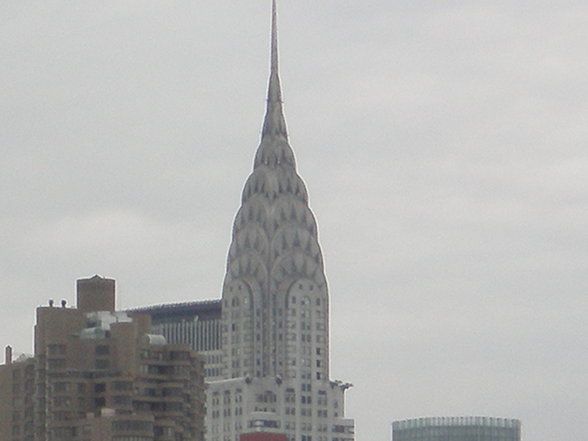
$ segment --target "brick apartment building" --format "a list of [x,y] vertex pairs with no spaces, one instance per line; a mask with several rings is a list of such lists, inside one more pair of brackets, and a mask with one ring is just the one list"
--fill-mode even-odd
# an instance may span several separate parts
[[189,346],[181,344],[168,344],[163,336],[148,334],[151,327],[150,318],[145,315],[115,311],[115,281],[95,276],[77,281],[77,308],[69,308],[63,300],[58,307],[50,300],[49,305],[37,308],[36,315],[34,355],[13,360],[12,349],[7,347],[5,364],[0,367],[0,438],[6,441],[203,441],[204,434],[205,399],[203,361]]

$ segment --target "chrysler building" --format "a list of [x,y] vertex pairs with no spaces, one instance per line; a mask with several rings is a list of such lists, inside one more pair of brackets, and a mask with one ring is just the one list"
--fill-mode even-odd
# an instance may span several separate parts
[[351,384],[329,379],[329,298],[315,218],[309,207],[307,190],[297,171],[293,152],[290,146],[282,106],[282,95],[278,70],[276,3],[272,0],[271,59],[266,112],[259,146],[255,156],[253,171],[245,183],[241,205],[235,218],[222,295],[221,339],[223,367],[221,376],[208,383],[207,437],[209,441],[238,441],[241,434],[257,431],[286,434],[288,441],[354,441],[354,421],[344,417],[344,393]]

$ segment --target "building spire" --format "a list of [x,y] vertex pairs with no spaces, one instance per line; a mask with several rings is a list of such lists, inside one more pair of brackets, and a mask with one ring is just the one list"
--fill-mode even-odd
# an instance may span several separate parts
[[276,0],[272,0],[272,14],[271,37],[271,51],[270,74],[268,89],[266,112],[262,133],[262,138],[268,136],[279,136],[287,138],[287,132],[285,120],[282,107],[282,96],[278,68],[278,52],[277,29],[277,21]]

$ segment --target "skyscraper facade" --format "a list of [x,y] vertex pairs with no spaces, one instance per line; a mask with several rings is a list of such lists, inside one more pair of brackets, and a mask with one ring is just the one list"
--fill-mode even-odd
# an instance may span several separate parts
[[221,300],[149,307],[136,310],[151,315],[155,332],[160,332],[171,342],[188,343],[205,356],[207,378],[207,441],[242,441],[246,439],[302,441],[354,441],[354,420],[345,417],[345,392],[352,384],[330,379],[329,352],[329,296],[315,218],[309,207],[307,188],[297,172],[294,154],[289,142],[282,106],[282,94],[278,69],[277,24],[275,0],[272,4],[271,58],[266,110],[260,144],[255,155],[253,171],[245,183],[241,205],[235,218]]
[[224,378],[208,383],[207,424],[209,441],[238,441],[240,434],[257,431],[284,433],[289,441],[350,441],[354,439],[354,422],[344,416],[344,394],[350,383],[330,380],[329,361],[329,298],[315,218],[309,207],[306,187],[297,172],[294,155],[289,143],[282,107],[282,95],[278,70],[276,7],[274,0],[272,5],[271,62],[266,111],[260,143],[255,156],[253,171],[247,180],[242,195],[242,202],[235,219],[222,295],[222,344],[225,368]]
[[521,424],[519,420],[513,419],[475,416],[471,417],[434,417],[413,419],[394,422],[392,426],[392,441],[520,441],[521,433]]

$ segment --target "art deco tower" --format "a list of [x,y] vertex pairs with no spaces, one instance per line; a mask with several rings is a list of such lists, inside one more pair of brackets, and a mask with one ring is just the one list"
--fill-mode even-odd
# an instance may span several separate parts
[[297,375],[321,379],[328,378],[328,296],[321,252],[318,242],[316,221],[308,205],[308,195],[304,184],[296,170],[294,155],[289,144],[282,106],[277,50],[276,17],[274,8],[271,53],[271,67],[266,112],[260,145],[255,157],[253,172],[246,182],[242,197],[242,205],[235,219],[223,292],[223,318],[227,326],[225,334],[229,378],[239,377],[243,375],[292,377]]
[[242,196],[242,203],[235,219],[222,295],[222,344],[225,366],[223,380],[209,382],[207,424],[209,441],[238,441],[241,434],[254,431],[261,431],[286,434],[290,441],[353,441],[354,420],[344,418],[344,392],[351,384],[329,380],[329,298],[315,219],[309,207],[306,188],[297,171],[293,152],[289,144],[282,103],[278,64],[276,4],[272,1],[271,62],[266,111],[260,144],[255,156],[253,171],[247,180]]

